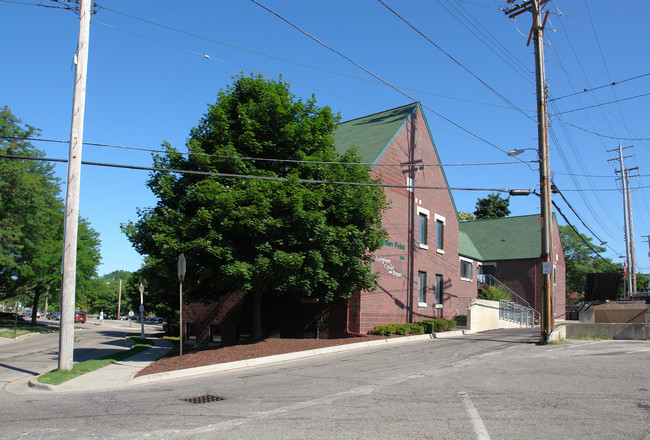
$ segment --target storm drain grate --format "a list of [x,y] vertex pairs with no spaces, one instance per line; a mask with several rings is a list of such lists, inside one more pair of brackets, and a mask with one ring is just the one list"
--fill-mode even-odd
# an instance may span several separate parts
[[181,400],[192,403],[197,404],[209,403],[224,400],[224,398],[216,395],[207,394],[205,395],[199,396],[181,399]]

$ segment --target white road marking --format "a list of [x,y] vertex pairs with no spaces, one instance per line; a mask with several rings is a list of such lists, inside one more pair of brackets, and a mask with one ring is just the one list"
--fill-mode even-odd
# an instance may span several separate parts
[[466,392],[460,392],[458,393],[462,400],[470,419],[473,428],[476,434],[476,440],[490,440],[489,434],[478,412],[474,406]]

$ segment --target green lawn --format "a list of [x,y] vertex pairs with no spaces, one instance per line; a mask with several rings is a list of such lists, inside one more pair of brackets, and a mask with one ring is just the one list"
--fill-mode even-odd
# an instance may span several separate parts
[[30,333],[51,332],[59,331],[57,327],[51,327],[43,325],[32,325],[31,322],[27,322],[21,318],[16,321],[15,319],[4,316],[0,321],[0,337],[7,338],[13,338]]
[[74,364],[72,370],[63,370],[57,369],[42,375],[38,377],[38,382],[53,385],[58,385],[74,378],[130,357],[135,355],[150,348],[155,344],[150,340],[144,339],[140,339],[138,334],[127,336],[136,344],[129,350],[124,350],[103,357],[99,359],[88,360]]

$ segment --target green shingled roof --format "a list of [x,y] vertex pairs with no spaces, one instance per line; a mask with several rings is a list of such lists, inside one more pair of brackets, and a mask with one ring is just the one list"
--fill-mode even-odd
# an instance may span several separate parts
[[375,163],[410,116],[418,106],[418,103],[412,103],[407,105],[341,123],[334,134],[337,151],[343,153],[355,145],[359,154],[365,163]]
[[[463,222],[459,223],[459,254],[476,259],[477,255],[481,261],[490,261],[539,258],[541,254],[541,226],[539,215],[521,216]],[[465,239],[462,234],[467,235]]]

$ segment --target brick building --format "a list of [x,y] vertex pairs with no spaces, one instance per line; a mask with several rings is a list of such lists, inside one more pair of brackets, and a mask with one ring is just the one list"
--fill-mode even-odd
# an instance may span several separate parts
[[[263,305],[263,322],[268,332],[290,337],[304,335],[311,336],[317,331],[324,337],[342,337],[349,334],[368,333],[377,324],[412,322],[441,317],[452,319],[463,313],[470,301],[477,296],[477,275],[483,266],[498,265],[499,273],[507,274],[527,289],[535,287],[538,283],[535,263],[513,258],[514,263],[484,257],[483,247],[474,241],[482,236],[460,226],[454,201],[431,134],[419,103],[414,103],[342,123],[335,133],[336,147],[342,153],[355,146],[365,162],[372,164],[371,177],[382,179],[390,206],[384,216],[383,225],[389,234],[383,245],[374,255],[373,271],[380,275],[378,288],[372,292],[358,292],[349,299],[323,304],[292,300],[274,300]],[[235,340],[248,327],[247,298],[233,297],[224,302],[230,310],[214,305],[196,305],[188,307],[183,320],[195,328],[195,332],[208,337],[206,328]],[[564,297],[564,272],[562,272],[562,289],[555,289]]]
[[[541,292],[542,274],[541,245],[541,224],[539,214],[464,222],[460,224],[461,242],[459,252],[462,257],[474,260],[479,266],[479,273],[491,275],[529,303],[536,310],[541,312],[542,304]],[[566,304],[566,267],[555,215],[552,222],[551,244],[552,244],[551,258],[553,265],[554,312],[556,317],[564,319]]]

